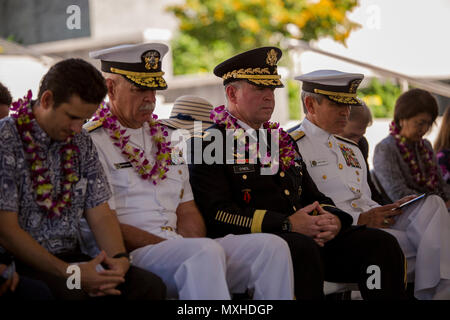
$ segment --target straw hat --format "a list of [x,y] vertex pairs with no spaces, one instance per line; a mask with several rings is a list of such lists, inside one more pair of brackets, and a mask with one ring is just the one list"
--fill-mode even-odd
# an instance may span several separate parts
[[213,123],[210,118],[210,113],[213,108],[212,104],[206,100],[197,96],[186,95],[178,98],[175,100],[169,119],[161,119],[159,122],[169,127],[176,129],[184,129],[189,131],[192,136],[194,129],[194,121],[202,121],[202,130],[204,130],[212,125]]

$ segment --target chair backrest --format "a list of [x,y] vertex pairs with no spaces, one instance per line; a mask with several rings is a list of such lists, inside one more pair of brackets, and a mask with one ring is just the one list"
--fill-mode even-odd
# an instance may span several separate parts
[[374,169],[370,170],[370,174],[372,179],[372,181],[376,188],[384,203],[383,204],[393,203],[392,202],[392,201],[385,191],[378,179],[376,175]]

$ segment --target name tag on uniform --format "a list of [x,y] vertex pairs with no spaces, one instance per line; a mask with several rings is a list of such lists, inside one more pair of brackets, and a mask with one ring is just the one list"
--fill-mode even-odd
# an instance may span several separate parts
[[132,167],[132,166],[131,162],[124,162],[122,163],[115,163],[114,166],[117,170],[118,169],[128,168]]
[[254,166],[253,164],[247,164],[243,165],[233,165],[234,173],[244,173],[253,172],[255,171]]
[[328,161],[326,160],[312,160],[310,161],[311,167],[314,167],[326,165],[328,164]]

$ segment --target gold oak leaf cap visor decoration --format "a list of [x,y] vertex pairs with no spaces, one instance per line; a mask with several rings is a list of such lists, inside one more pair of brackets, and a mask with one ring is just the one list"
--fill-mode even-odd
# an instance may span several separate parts
[[364,76],[363,74],[355,73],[349,73],[333,70],[318,70],[295,77],[296,80],[302,81],[302,90],[304,91],[323,95],[330,100],[340,104],[360,106],[361,102],[357,96],[356,91]]
[[282,55],[282,51],[276,47],[261,47],[244,52],[224,61],[215,67],[214,72],[215,75],[223,79],[223,84],[225,85],[231,82],[241,80],[245,80],[254,85],[262,87],[279,88],[284,86],[280,80],[281,76],[277,72],[277,63]]
[[117,46],[99,51],[90,52],[89,56],[94,59],[101,59],[101,70],[104,72],[122,75],[126,79],[138,87],[145,89],[158,90],[163,90],[167,89],[167,83],[163,77],[164,73],[162,70],[162,60],[164,56],[168,51],[168,46],[160,43],[144,43],[146,44],[129,45],[131,44]]

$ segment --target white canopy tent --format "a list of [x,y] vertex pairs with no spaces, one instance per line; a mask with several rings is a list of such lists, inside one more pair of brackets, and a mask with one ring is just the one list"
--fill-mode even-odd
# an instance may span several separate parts
[[351,33],[347,41],[347,47],[330,39],[322,39],[310,45],[302,42],[290,41],[289,47],[295,49],[293,55],[296,68],[292,71],[296,75],[319,69],[335,69],[351,72],[359,72],[369,76],[378,76],[394,78],[404,80],[413,85],[445,96],[450,97],[450,86],[435,82],[430,79],[450,79],[450,44],[448,32],[450,31],[450,1],[444,0],[398,0],[394,1],[384,0],[360,0],[360,5],[347,16],[352,20],[360,24],[361,28]]

